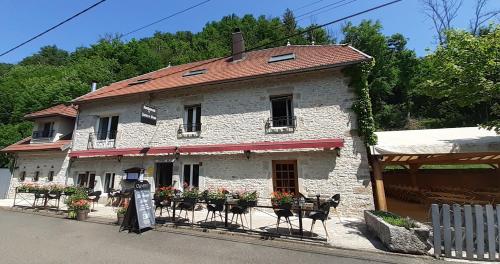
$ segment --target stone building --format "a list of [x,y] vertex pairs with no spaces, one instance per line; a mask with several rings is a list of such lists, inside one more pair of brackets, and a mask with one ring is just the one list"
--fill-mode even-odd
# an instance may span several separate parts
[[[73,100],[78,110],[69,158],[60,158],[63,169],[56,175],[66,178],[65,183],[82,185],[105,193],[112,189],[124,188],[139,178],[147,179],[156,188],[160,186],[173,186],[182,189],[185,184],[203,189],[223,187],[231,191],[244,190],[257,190],[261,199],[268,199],[273,191],[287,191],[308,196],[341,194],[342,206],[338,209],[346,214],[361,214],[362,210],[373,208],[373,197],[365,145],[357,134],[356,116],[351,107],[356,95],[342,69],[371,59],[371,57],[347,45],[327,45],[287,46],[246,52],[241,31],[233,34],[233,57],[215,59],[168,67],[103,87]],[[18,158],[20,164],[32,164]]]
[[26,115],[25,119],[33,122],[33,129],[32,136],[22,140],[1,150],[3,152],[12,153],[14,163],[9,191],[9,197],[11,197],[15,188],[22,182],[51,182],[65,184],[67,169],[69,162],[68,153],[70,149],[71,141],[77,112],[75,108],[71,106],[66,106],[61,104],[36,112]]

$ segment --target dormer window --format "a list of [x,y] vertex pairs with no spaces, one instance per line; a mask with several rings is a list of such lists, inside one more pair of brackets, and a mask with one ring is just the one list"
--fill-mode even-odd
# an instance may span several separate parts
[[268,63],[281,62],[281,61],[294,60],[296,57],[294,53],[286,53],[288,54],[283,54],[270,57],[270,60],[269,58]]
[[207,69],[197,69],[199,70],[195,70],[189,71],[183,74],[183,77],[187,77],[192,76],[204,74],[207,72]]
[[54,126],[54,122],[45,122],[47,123],[43,123],[38,126],[38,130],[33,132],[32,138],[34,139],[51,138],[54,136],[54,132],[53,128]]

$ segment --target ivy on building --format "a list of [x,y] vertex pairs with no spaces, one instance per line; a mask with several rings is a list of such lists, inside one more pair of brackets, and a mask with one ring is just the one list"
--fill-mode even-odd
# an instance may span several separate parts
[[355,89],[356,97],[352,107],[353,111],[357,114],[358,129],[358,133],[364,140],[367,145],[375,145],[377,142],[377,137],[375,133],[375,124],[372,111],[372,106],[369,93],[368,78],[369,73],[374,64],[374,60],[367,62],[363,62],[353,66],[344,69],[344,73],[350,78],[349,86]]

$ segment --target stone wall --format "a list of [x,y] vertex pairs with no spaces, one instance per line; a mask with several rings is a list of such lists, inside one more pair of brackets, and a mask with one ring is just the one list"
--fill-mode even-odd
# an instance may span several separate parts
[[[342,138],[346,142],[338,158],[334,151],[323,150],[252,153],[249,160],[242,153],[199,155],[183,155],[176,161],[173,156],[105,158],[85,158],[77,160],[71,165],[70,181],[75,181],[79,172],[91,171],[96,173],[96,180],[101,181],[105,172],[116,172],[116,182],[120,181],[124,170],[133,167],[142,167],[146,169],[146,179],[154,183],[155,162],[174,161],[174,180],[180,186],[183,164],[200,162],[200,188],[225,187],[231,190],[245,189],[258,190],[261,197],[268,199],[272,191],[272,160],[283,159],[297,159],[300,191],[305,194],[315,196],[318,192],[325,196],[341,193],[342,201],[339,210],[348,215],[361,215],[363,210],[374,208],[366,151],[363,143],[357,135],[355,115],[350,108],[355,97],[353,90],[347,86],[348,81],[338,70],[325,72],[307,73],[213,86],[126,97],[81,105],[78,125],[72,150],[86,150],[89,134],[95,132],[99,116],[119,115],[119,121],[116,148],[196,145],[300,140],[330,138]],[[270,96],[292,94],[294,114],[297,118],[296,130],[285,133],[271,133],[265,129],[266,120],[271,116]],[[185,105],[201,104],[201,134],[197,137],[178,136],[177,130],[183,122]],[[157,108],[158,122],[156,126],[140,123],[140,110],[143,103]]]
[[41,151],[39,152],[18,153],[16,159],[16,164],[12,174],[12,178],[9,190],[9,197],[12,198],[16,187],[21,183],[20,176],[23,171],[26,172],[25,182],[32,182],[36,171],[39,171],[39,182],[44,183],[48,182],[48,175],[50,171],[54,171],[54,177],[53,182],[64,184],[66,179],[66,173],[69,162],[69,158],[66,151]]

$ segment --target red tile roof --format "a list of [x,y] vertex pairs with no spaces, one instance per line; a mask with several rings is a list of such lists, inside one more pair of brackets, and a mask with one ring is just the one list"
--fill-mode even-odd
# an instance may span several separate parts
[[31,120],[37,118],[53,116],[55,116],[76,117],[77,113],[75,106],[67,106],[63,104],[61,104],[48,108],[35,112],[25,115],[25,119]]
[[[352,64],[372,59],[371,57],[347,45],[310,45],[308,46],[287,46],[255,51],[247,52],[245,59],[234,62],[229,58],[212,59],[164,68],[153,72],[111,84],[75,99],[74,102],[78,103],[93,100],[119,96],[195,86],[234,81],[252,78],[296,72],[335,67]],[[296,59],[277,62],[267,63],[270,57],[294,52]],[[189,71],[207,69],[206,73],[187,77],[182,76]],[[132,85],[131,83],[149,78],[152,80]]]
[[3,149],[0,150],[0,152],[11,152],[34,151],[38,151],[57,150],[62,151],[65,146],[71,143],[71,140],[59,140],[55,142],[47,143],[38,143],[30,144],[31,138],[32,137],[28,137]]

